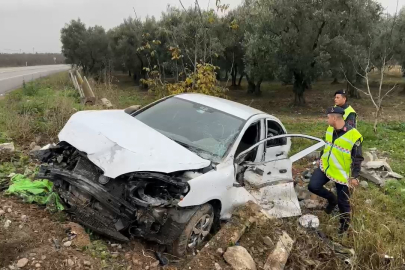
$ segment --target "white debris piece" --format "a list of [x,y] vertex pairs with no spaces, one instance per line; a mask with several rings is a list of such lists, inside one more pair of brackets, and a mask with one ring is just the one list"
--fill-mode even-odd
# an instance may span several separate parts
[[10,143],[6,143],[0,144],[0,150],[6,150],[4,151],[14,152],[15,150],[14,143],[12,142]]
[[318,228],[320,224],[318,217],[314,215],[308,214],[306,215],[304,215],[299,218],[299,224],[305,228]]

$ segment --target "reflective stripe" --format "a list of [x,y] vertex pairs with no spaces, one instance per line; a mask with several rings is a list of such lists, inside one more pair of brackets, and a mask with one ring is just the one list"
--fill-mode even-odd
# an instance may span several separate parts
[[328,131],[325,133],[333,136],[333,133]]
[[348,179],[349,178],[346,172],[342,167],[333,153],[331,153],[330,158],[332,158],[332,159],[334,163],[334,165],[344,177],[346,179]]
[[349,143],[353,146],[354,144],[350,139],[346,138],[343,136],[339,137],[338,139],[346,140],[345,141]]

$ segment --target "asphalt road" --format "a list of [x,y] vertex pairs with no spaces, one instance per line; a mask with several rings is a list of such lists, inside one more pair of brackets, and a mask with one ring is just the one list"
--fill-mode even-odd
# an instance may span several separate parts
[[18,67],[4,68],[0,68],[0,96],[8,92],[16,89],[21,87],[25,79],[25,83],[26,82],[30,81],[56,73],[67,70],[71,67],[68,65],[46,65],[44,66],[38,66]]

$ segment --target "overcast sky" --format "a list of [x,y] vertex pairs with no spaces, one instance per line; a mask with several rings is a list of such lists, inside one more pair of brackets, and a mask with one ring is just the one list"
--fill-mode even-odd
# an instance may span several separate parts
[[[179,0],[0,0],[0,52],[4,53],[19,52],[33,52],[60,52],[61,48],[60,37],[60,29],[68,22],[72,19],[80,18],[87,26],[100,25],[107,29],[111,28],[120,24],[124,18],[134,15],[133,8],[136,10],[138,17],[145,18],[147,15],[159,17],[162,11],[166,10],[167,5],[176,6],[180,6]],[[382,4],[390,13],[394,13],[396,8],[396,0],[379,0]],[[200,4],[202,8],[207,7],[209,3],[212,8],[215,4],[215,0],[199,0]],[[229,3],[231,8],[235,7],[240,4],[243,0],[223,0],[222,3]],[[191,6],[194,0],[181,0],[186,7]],[[399,0],[399,7],[405,5],[405,0]]]

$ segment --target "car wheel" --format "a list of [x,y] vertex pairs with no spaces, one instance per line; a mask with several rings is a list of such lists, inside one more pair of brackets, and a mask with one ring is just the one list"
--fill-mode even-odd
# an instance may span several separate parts
[[211,204],[204,204],[192,217],[188,223],[178,239],[169,247],[169,252],[177,256],[181,256],[187,253],[187,251],[190,251],[199,247],[207,237],[211,230],[214,220],[214,210]]

